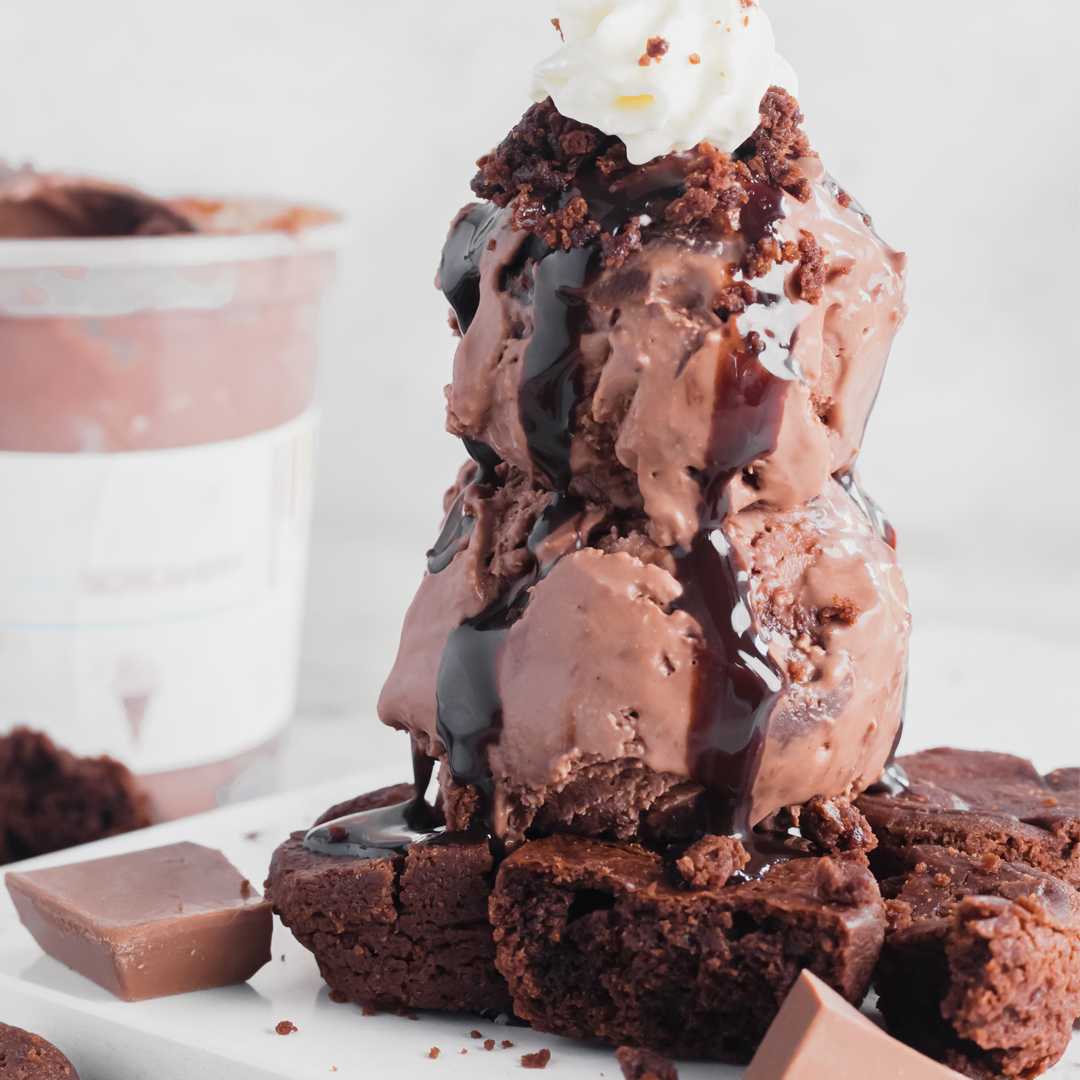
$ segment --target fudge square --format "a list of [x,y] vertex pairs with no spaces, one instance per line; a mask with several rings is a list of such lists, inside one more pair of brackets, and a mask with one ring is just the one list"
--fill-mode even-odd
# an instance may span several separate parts
[[6,885],[22,922],[46,953],[125,1000],[134,1001],[245,982],[270,959],[272,908],[219,851],[191,843],[180,843],[101,859],[6,875]]

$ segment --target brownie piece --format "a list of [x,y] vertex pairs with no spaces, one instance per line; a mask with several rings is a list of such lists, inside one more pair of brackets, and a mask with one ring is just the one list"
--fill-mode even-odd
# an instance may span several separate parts
[[1080,1014],[1080,893],[1065,882],[1023,864],[1006,862],[992,854],[976,856],[941,847],[917,846],[890,854],[888,868],[894,875],[881,883],[888,899],[889,930],[875,980],[880,1010],[893,1034],[966,1076],[982,1080],[1000,1077],[1035,1077],[1058,1061],[1069,1044],[1073,1023]]
[[[279,916],[300,942],[314,954],[324,979],[337,994],[357,1003],[375,1007],[510,1012],[508,988],[494,967],[494,946],[486,912],[494,874],[494,860],[487,841],[449,834],[431,842],[411,846],[404,854],[390,853],[374,858],[320,855],[303,847],[303,833],[296,833],[278,848],[272,861],[265,891]],[[400,802],[412,797],[413,785],[401,785],[372,793],[333,808],[319,821]]]
[[67,1058],[54,1046],[39,1036],[15,1027],[0,1023],[0,1076],[5,1080],[79,1080],[77,1072]]
[[993,854],[1005,859],[1025,863],[1080,886],[1080,769],[1064,769],[1042,777],[1027,760],[1003,754],[942,748],[916,754],[898,760],[907,776],[907,788],[895,794],[878,791],[861,796],[857,805],[867,818],[882,849],[897,849],[923,844],[953,847],[972,855]]
[[777,865],[761,880],[693,890],[680,883],[661,857],[642,848],[563,835],[524,843],[500,868],[490,908],[497,948],[496,963],[510,985],[516,1013],[539,1029],[571,1037],[589,1037],[681,1056],[748,1060],[802,969],[809,968],[854,1003],[863,1000],[885,933],[885,909],[877,886],[862,857],[797,859]]
[[80,758],[55,745],[47,735],[24,728],[18,728],[0,737],[0,864],[13,862],[141,828],[150,824],[147,801],[127,767],[108,757]]

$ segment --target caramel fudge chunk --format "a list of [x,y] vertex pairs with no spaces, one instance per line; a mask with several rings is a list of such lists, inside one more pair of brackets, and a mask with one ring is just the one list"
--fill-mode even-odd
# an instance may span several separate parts
[[[277,913],[298,940],[315,955],[322,976],[334,992],[351,1001],[376,1007],[509,1012],[509,991],[494,966],[494,947],[486,913],[494,871],[494,861],[487,841],[451,835],[372,858],[316,854],[303,846],[303,833],[296,833],[276,850],[265,887]],[[380,790],[334,808],[319,821],[398,803],[412,796],[412,785]]]
[[809,968],[853,1003],[862,1000],[884,936],[885,910],[876,883],[860,859],[804,858],[775,866],[763,879],[722,887],[688,890],[657,856],[640,848],[566,836],[527,842],[501,865],[491,903],[498,967],[510,985],[516,1013],[539,1029],[571,1037],[592,1038],[682,1056],[745,1060],[753,1053],[801,970]]
[[79,1080],[77,1072],[67,1058],[54,1046],[39,1036],[15,1027],[0,1023],[0,1076],[5,1080]]
[[111,758],[80,758],[55,745],[46,735],[22,727],[0,737],[0,865],[67,848],[150,825],[147,802],[127,768]]
[[881,884],[888,901],[890,927],[875,981],[881,1012],[894,1034],[965,1075],[980,1080],[1001,1077],[1036,1077],[1058,1061],[1069,1044],[1074,1020],[1080,1015],[1080,894],[1067,883],[1022,864],[1005,862],[994,855],[973,856],[940,847],[917,846],[890,856],[893,875]]
[[132,1001],[218,987],[247,980],[269,960],[272,925],[271,908],[220,852],[191,843],[178,844],[48,869],[7,874],[6,883],[21,920],[45,952],[125,1000]]
[[867,818],[883,850],[926,844],[954,847],[973,856],[988,853],[1027,864],[1080,886],[1080,770],[1066,768],[1042,777],[1027,760],[1003,754],[942,748],[909,756],[898,761],[907,777],[906,788],[895,794],[879,792],[863,795],[857,805]]

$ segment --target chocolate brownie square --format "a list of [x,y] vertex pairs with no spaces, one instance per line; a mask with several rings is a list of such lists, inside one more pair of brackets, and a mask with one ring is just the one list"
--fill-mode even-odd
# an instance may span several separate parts
[[861,857],[801,858],[777,865],[761,880],[691,889],[657,855],[637,847],[563,835],[524,843],[500,868],[490,907],[497,948],[496,963],[509,984],[516,1014],[542,1030],[576,1038],[595,1038],[681,1056],[742,1060],[750,1058],[801,970],[808,967],[852,1002],[862,1001],[885,933],[885,911],[877,885]]
[[953,847],[972,855],[993,854],[1007,860],[1025,863],[1080,886],[1080,769],[1063,769],[1042,777],[1029,761],[1004,754],[940,748],[899,759],[907,781],[904,789],[892,794],[879,790],[863,795],[856,804],[868,819],[881,848],[887,850],[926,844]]
[[66,1056],[40,1036],[0,1022],[0,1075],[6,1080],[79,1080],[78,1074]]
[[[486,910],[494,873],[494,861],[487,841],[451,835],[374,858],[321,855],[305,849],[302,833],[294,834],[274,852],[265,894],[294,936],[315,955],[323,978],[333,990],[348,1000],[374,1007],[508,1012],[511,1006],[507,987],[494,967],[494,947]],[[412,798],[413,785],[401,785],[369,794],[332,808],[319,822],[346,814],[390,805]]]
[[47,735],[24,728],[18,728],[0,737],[0,864],[18,861],[141,828],[150,824],[147,800],[127,767],[108,757],[80,758],[57,746]]
[[892,1033],[915,1047],[975,1080],[1003,1077],[1035,1077],[1058,1061],[1069,1044],[1073,1023],[1080,1014],[1080,894],[1067,883],[1022,864],[1005,862],[996,855],[971,856],[944,847],[918,846],[891,853],[878,864],[894,875],[883,880],[881,889],[888,899],[889,929],[875,980],[880,1009]]

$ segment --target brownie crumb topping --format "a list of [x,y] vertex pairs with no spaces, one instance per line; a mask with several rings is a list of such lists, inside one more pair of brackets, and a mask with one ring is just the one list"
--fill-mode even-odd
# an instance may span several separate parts
[[647,67],[653,63],[659,63],[669,50],[669,43],[661,36],[654,36],[647,40],[644,53],[639,59],[639,66]]
[[280,1036],[286,1036],[299,1031],[298,1027],[290,1020],[282,1020],[277,1023],[274,1030]]
[[438,1058],[441,1054],[441,1050],[438,1046],[434,1046],[429,1049],[427,1056],[428,1058],[434,1060]]
[[[798,264],[793,288],[809,304],[821,299],[827,271],[823,250],[808,232],[797,243],[779,241],[767,227],[754,235],[763,188],[779,190],[801,201],[809,200],[811,187],[799,161],[814,154],[802,128],[803,116],[794,97],[774,86],[762,100],[759,129],[733,154],[723,153],[705,141],[686,153],[676,153],[639,167],[629,164],[622,141],[562,115],[550,99],[533,105],[494,151],[479,160],[472,187],[476,196],[512,210],[512,225],[539,238],[547,247],[566,251],[598,242],[606,267],[618,267],[643,246],[645,230],[734,236],[743,231],[747,249],[741,270],[748,279],[762,276],[778,263]],[[647,189],[648,212],[612,213],[611,200],[634,203],[629,193]],[[665,38],[651,38],[641,61],[658,62],[670,50]],[[692,54],[690,63],[700,62],[700,56]]]

